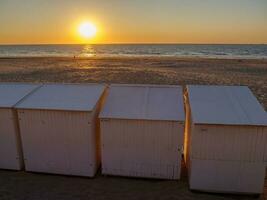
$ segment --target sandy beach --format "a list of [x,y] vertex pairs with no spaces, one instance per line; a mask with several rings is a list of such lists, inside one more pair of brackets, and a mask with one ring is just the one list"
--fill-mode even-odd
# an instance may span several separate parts
[[[188,84],[243,85],[248,85],[265,109],[267,109],[267,59],[219,59],[197,58],[155,57],[95,57],[89,58],[57,57],[51,57],[49,58],[0,58],[0,82],[58,82],[89,83],[93,82],[110,83],[151,84],[173,84],[184,85]],[[98,199],[166,199],[185,199],[189,200],[196,199],[216,199],[220,200],[235,199],[258,199],[250,196],[214,194],[195,192],[189,191],[185,169],[183,169],[182,178],[180,181],[151,180],[145,179],[132,179],[128,178],[103,176],[99,174],[93,179],[40,174],[0,170],[0,199],[20,199],[31,200],[40,199],[51,200]]]
[[0,82],[70,82],[81,83],[90,82],[144,84],[176,84],[180,85],[193,84],[238,85],[248,85],[263,106],[267,109],[267,59],[218,59],[196,58],[157,57],[103,57],[81,58],[75,58],[71,57],[67,58],[49,57],[51,58],[0,58]]
[[181,180],[177,181],[159,180],[108,176],[103,176],[99,174],[94,178],[73,177],[44,174],[8,171],[0,170],[0,199],[3,200],[56,200],[104,200],[108,199],[113,200],[145,200],[174,200],[176,199],[187,200],[249,200],[257,199],[264,200],[263,196],[244,195],[222,194],[216,194],[193,191],[189,191],[185,168],[183,168]]

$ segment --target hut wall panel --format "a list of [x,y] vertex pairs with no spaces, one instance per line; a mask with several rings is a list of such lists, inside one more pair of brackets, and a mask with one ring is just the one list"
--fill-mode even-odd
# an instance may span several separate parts
[[192,136],[192,141],[191,145],[192,149],[192,153],[191,155],[192,159],[220,160],[236,161],[257,162],[263,162],[266,145],[267,134],[264,134],[264,130],[263,127],[247,126],[234,126],[212,125],[200,125],[196,124],[198,125],[193,125]]
[[95,152],[95,159],[96,163],[94,166],[94,170],[92,171],[97,171],[101,163],[101,152],[100,133],[100,121],[98,117],[100,110],[102,107],[106,97],[106,90],[105,90],[102,95],[100,99],[94,108],[91,114],[91,128],[92,136],[91,141],[96,141],[91,143],[92,148],[92,152]]
[[215,192],[226,191],[230,193],[262,193],[264,185],[265,173],[265,167],[264,163],[243,162],[235,161],[224,161],[206,160],[192,159],[191,162],[190,188],[204,191]]
[[[267,137],[265,137],[265,144],[264,155],[264,159],[266,166],[266,170],[267,168]],[[264,127],[263,130],[265,134],[266,136],[267,134],[267,127]]]
[[18,126],[16,116],[13,110],[11,109],[0,109],[0,168],[5,169],[18,170],[22,169],[23,165],[22,153],[21,148],[20,139],[18,130]]
[[29,171],[72,175],[85,176],[92,176],[95,174],[96,164],[95,140],[95,136],[91,129],[92,125],[92,117],[90,112],[74,112],[39,110],[26,110],[22,109],[18,111],[21,134],[25,160],[25,166],[27,171]]
[[174,179],[180,178],[181,158],[183,139],[183,133],[184,125],[177,122],[138,120],[101,119],[102,165],[102,174],[153,178]]
[[[190,106],[187,100],[187,95],[185,95],[184,98],[185,98],[184,103],[185,101],[186,120],[185,123],[184,146],[184,158],[187,168],[190,169],[190,161],[191,147],[191,134],[192,124],[191,113]],[[189,174],[190,172],[190,170],[189,169]]]

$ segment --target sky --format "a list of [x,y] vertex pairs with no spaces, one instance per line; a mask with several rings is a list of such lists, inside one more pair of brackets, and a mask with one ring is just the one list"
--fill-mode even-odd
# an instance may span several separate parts
[[[267,0],[0,0],[0,44],[62,44],[85,43],[213,43],[242,44],[263,43],[267,44]],[[86,40],[79,35],[78,30],[79,24],[85,21],[91,21],[97,28],[97,33],[95,37]]]

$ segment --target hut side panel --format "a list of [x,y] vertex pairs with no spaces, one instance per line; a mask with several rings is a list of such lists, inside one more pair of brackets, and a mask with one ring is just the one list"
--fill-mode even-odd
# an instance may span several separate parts
[[248,162],[230,161],[211,160],[191,159],[190,189],[200,190],[212,192],[218,192],[225,191],[223,192],[244,193],[262,193],[263,188],[264,184],[265,174],[265,166],[261,163]]
[[[266,170],[267,168],[267,137],[265,137],[265,145],[264,158],[265,164],[266,166]],[[265,128],[263,130],[266,135],[267,135],[267,127],[263,127]]]
[[12,109],[0,109],[0,168],[4,169],[8,169],[19,170],[23,167],[23,163],[20,143],[19,138],[19,133],[17,127],[16,118],[15,114]]
[[267,135],[263,127],[251,126],[235,126],[213,125],[193,125],[192,138],[191,149],[192,147],[191,156],[192,159],[218,160],[233,161],[258,162],[264,162],[264,155]]
[[73,112],[57,111],[35,110],[25,110],[23,109],[18,111],[21,134],[25,160],[25,166],[27,171],[63,174],[85,176],[92,176],[95,174],[96,164],[96,156],[95,147],[91,145],[95,143],[94,133],[92,133],[91,126],[92,121],[90,112]]
[[91,115],[91,139],[92,143],[91,144],[92,148],[92,152],[94,152],[95,158],[95,160],[94,158],[96,164],[94,165],[94,169],[95,173],[96,173],[101,163],[101,151],[100,132],[100,120],[98,117],[100,110],[102,107],[105,100],[106,95],[106,91],[104,91],[100,99],[94,108]]
[[105,174],[153,178],[174,179],[179,179],[180,175],[182,146],[183,144],[183,135],[184,125],[178,122],[139,120],[101,119],[102,154],[102,173]]
[[184,133],[185,131],[184,138],[184,159],[186,164],[189,169],[190,167],[190,162],[191,144],[191,131],[192,125],[191,112],[190,107],[187,100],[188,99],[187,95],[184,96],[185,100],[185,107],[186,115],[185,128]]

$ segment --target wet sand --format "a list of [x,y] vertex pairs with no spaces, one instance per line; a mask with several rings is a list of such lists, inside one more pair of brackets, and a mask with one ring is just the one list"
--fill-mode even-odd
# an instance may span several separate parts
[[[0,82],[70,82],[81,83],[90,82],[113,83],[164,84],[178,84],[182,85],[191,84],[244,85],[248,85],[252,90],[264,107],[267,109],[267,60],[221,59],[181,58],[138,57],[132,58],[121,58],[117,57],[115,58],[15,58],[0,58]],[[22,199],[29,200],[42,199],[47,200],[62,199],[66,200],[101,199],[112,199],[116,200],[125,199],[185,199],[189,200],[198,199],[216,199],[220,200],[241,199],[258,199],[250,196],[213,194],[193,192],[188,189],[186,173],[184,168],[181,181],[175,181],[152,180],[140,179],[134,179],[118,177],[108,177],[99,175],[95,178],[91,179],[85,178],[60,176],[8,171],[0,170],[0,199]],[[263,199],[262,195],[259,199]]]

